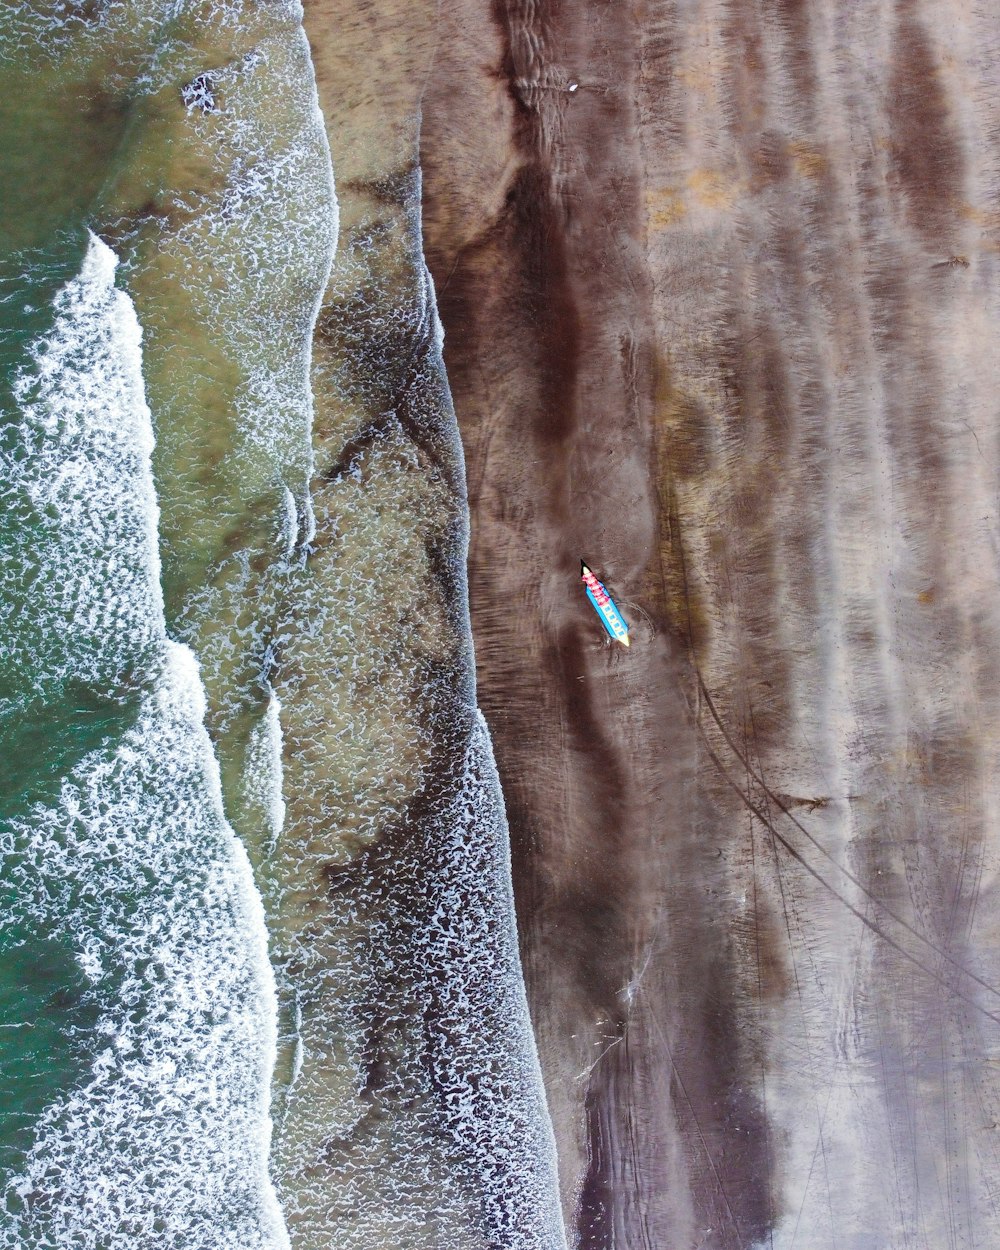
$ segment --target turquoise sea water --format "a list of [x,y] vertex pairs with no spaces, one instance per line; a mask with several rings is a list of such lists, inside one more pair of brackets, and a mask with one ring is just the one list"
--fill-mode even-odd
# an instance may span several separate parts
[[28,816],[33,806],[56,800],[66,771],[105,741],[115,741],[135,714],[135,701],[124,687],[112,693],[67,673],[56,673],[50,653],[66,623],[55,612],[46,623],[34,609],[49,526],[16,474],[28,455],[15,383],[30,367],[30,348],[53,329],[55,293],[80,269],[87,241],[83,231],[63,230],[42,247],[6,254],[0,276],[0,389],[3,413],[0,452],[3,474],[0,492],[0,609],[4,637],[0,652],[0,826],[6,832],[0,901],[4,923],[0,939],[0,1087],[5,1091],[0,1119],[0,1165],[7,1174],[24,1161],[39,1113],[81,1077],[89,1061],[97,1009],[67,934],[55,923],[37,923],[23,913],[17,880],[25,858],[12,844],[11,827]]
[[151,416],[144,397],[138,324],[130,299],[114,285],[117,260],[106,245],[91,235],[80,270],[54,297],[52,328],[29,343],[13,375],[3,448],[3,615],[13,623],[4,647],[4,718],[11,778],[0,827],[4,885],[5,1004],[9,1090],[4,1138],[8,1164],[0,1245],[142,1245],[157,1235],[188,1245],[216,1245],[220,1221],[246,1245],[282,1245],[283,1231],[266,1172],[268,1081],[274,1043],[274,996],[262,914],[245,851],[224,817],[216,760],[204,726],[205,699],[192,653],[167,638],[160,585]]
[[[213,406],[248,426],[252,369],[266,373],[276,337],[303,357],[323,266],[305,249],[318,274],[244,367],[239,365],[233,305],[255,278],[254,249],[242,241],[211,341],[197,314],[213,284],[213,265],[232,263],[225,236],[250,228],[272,165],[267,133],[246,135],[253,99],[230,111],[228,132],[205,137],[183,91],[193,69],[243,37],[236,13],[208,5],[12,5],[0,19],[0,93],[5,159],[0,212],[0,944],[0,1247],[284,1246],[288,1239],[268,1173],[270,1078],[276,1041],[276,1003],[262,908],[247,854],[224,809],[218,758],[207,733],[205,680],[177,618],[197,616],[184,587],[210,585],[218,538],[200,516],[223,493],[200,464],[178,473],[185,427],[211,423]],[[285,501],[284,471],[304,500],[308,467],[307,425],[300,400],[295,453],[253,479],[254,449],[235,467],[250,494]],[[275,9],[259,59],[302,56],[294,8]],[[173,268],[145,263],[144,249],[170,254],[158,210],[130,203],[151,191],[179,221],[172,234]],[[214,357],[227,365],[212,378],[214,406],[188,384]],[[235,95],[257,66],[244,55],[235,82],[219,88]],[[295,382],[285,383],[284,408],[295,409]],[[165,534],[172,559],[165,579],[160,551]],[[246,20],[245,40],[260,47],[260,31]],[[267,381],[272,396],[283,384],[277,369]],[[285,449],[277,438],[256,460]]]

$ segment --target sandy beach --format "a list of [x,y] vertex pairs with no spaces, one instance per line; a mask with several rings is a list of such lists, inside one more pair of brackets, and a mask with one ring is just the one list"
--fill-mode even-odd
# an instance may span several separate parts
[[[481,701],[492,729],[511,823],[522,952],[558,1144],[564,1209],[571,1243],[583,1247],[976,1245],[997,1236],[993,1203],[996,907],[996,431],[990,412],[997,271],[990,130],[998,84],[978,52],[993,39],[968,13],[914,5],[848,17],[833,6],[529,5],[459,6],[446,20],[421,112],[426,245],[446,332],[445,358],[467,456],[472,522],[470,589]],[[574,580],[581,554],[600,573],[635,627],[628,653],[605,642]]]

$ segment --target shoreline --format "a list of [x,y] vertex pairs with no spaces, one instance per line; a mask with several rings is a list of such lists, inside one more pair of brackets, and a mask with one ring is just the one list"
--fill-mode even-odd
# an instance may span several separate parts
[[[7,688],[21,704],[3,835],[14,955],[0,982],[33,1038],[12,1052],[23,1099],[6,1158],[37,1134],[0,1239],[127,1238],[192,1233],[200,1243],[285,1241],[260,1164],[268,1104],[261,1073],[273,1057],[271,1175],[295,1250],[600,1250],[904,1243],[913,1250],[999,1236],[1000,1118],[1000,930],[1000,609],[996,327],[1000,322],[1000,38],[981,13],[927,0],[859,7],[663,1],[632,8],[555,3],[308,0],[264,8],[182,8],[166,29],[144,4],[15,19],[0,54],[13,162],[4,300],[10,419],[5,596],[14,625]],[[578,581],[584,555],[633,625],[628,650],[606,639]],[[46,306],[86,224],[95,231],[82,271]],[[267,918],[272,990],[247,861]],[[76,1159],[52,1189],[52,1159]]]

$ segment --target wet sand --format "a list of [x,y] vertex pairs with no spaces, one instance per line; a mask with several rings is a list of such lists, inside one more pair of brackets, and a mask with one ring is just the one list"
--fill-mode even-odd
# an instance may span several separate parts
[[436,6],[364,6],[348,15],[336,2],[311,0],[304,19],[333,160],[340,214],[339,246],[315,328],[312,363],[315,465],[311,492],[317,527],[277,655],[274,686],[281,703],[286,821],[266,869],[287,1038],[280,1059],[275,1172],[295,1247],[428,1247],[546,1246],[560,1242],[551,1139],[517,959],[501,799],[475,707],[465,571],[467,508],[461,449],[441,358],[439,327],[420,234],[419,101],[435,45]]
[[[994,34],[965,10],[908,4],[849,15],[832,6],[461,4],[446,13],[421,112],[426,244],[446,333],[445,358],[467,456],[471,514],[470,589],[480,700],[493,733],[511,824],[522,953],[556,1135],[566,1222],[579,1247],[989,1245],[996,1237],[997,871],[996,460],[994,332],[997,298]],[[606,643],[576,581],[581,554],[607,583],[635,630],[629,652]]]

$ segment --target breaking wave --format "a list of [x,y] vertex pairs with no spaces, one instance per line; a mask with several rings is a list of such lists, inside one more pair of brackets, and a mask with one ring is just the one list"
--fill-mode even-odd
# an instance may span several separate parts
[[[49,705],[68,685],[133,706],[129,726],[117,737],[89,744],[52,795],[6,815],[0,828],[0,873],[10,890],[3,930],[52,935],[73,950],[96,1021],[84,1042],[89,1056],[85,1076],[43,1109],[22,1163],[4,1181],[0,1247],[131,1247],[182,1245],[188,1250],[239,1246],[279,1250],[289,1243],[267,1173],[269,1083],[275,1051],[275,996],[262,909],[245,851],[224,817],[217,764],[203,722],[205,703],[196,663],[189,649],[167,640],[159,582],[150,413],[143,395],[139,326],[129,298],[114,287],[116,256],[93,236],[80,274],[57,295],[55,328],[33,346],[13,385],[21,416],[4,434],[2,503],[14,542],[5,542],[0,601],[19,624],[5,671],[7,721]],[[66,720],[54,733],[78,733],[78,711],[67,702]]]

